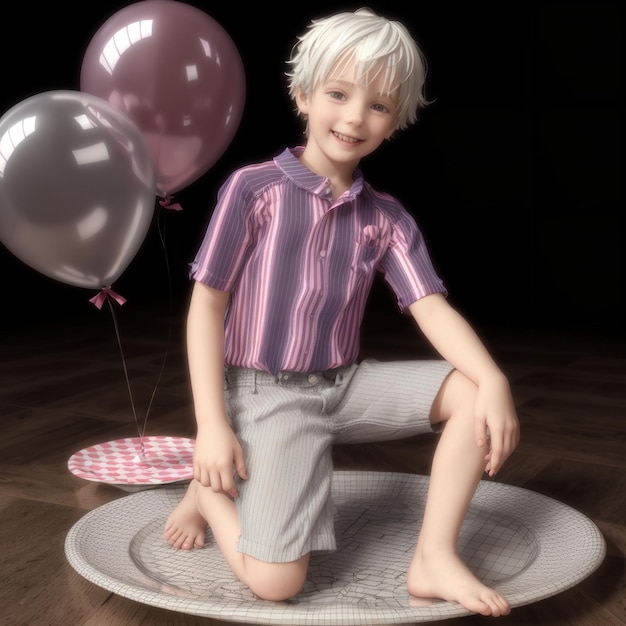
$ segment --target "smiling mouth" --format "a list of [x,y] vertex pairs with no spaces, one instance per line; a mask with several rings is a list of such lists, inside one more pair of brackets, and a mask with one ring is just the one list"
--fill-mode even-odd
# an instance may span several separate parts
[[337,138],[343,142],[354,144],[359,143],[363,140],[341,134],[335,131],[332,131],[333,135]]

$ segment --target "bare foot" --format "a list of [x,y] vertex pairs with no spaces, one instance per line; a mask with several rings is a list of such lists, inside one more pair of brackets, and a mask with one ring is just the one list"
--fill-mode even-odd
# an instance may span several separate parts
[[200,515],[196,503],[196,494],[198,487],[194,478],[190,483],[188,488],[183,498],[168,518],[165,525],[164,536],[170,546],[184,550],[189,550],[193,548],[200,548],[204,546],[207,524],[204,518]]
[[436,598],[444,600],[457,602],[472,612],[488,616],[502,616],[510,613],[510,606],[507,600],[498,592],[480,582],[456,554],[431,554],[426,558],[415,554],[409,568],[407,579],[407,588],[410,594],[418,598],[429,599]]

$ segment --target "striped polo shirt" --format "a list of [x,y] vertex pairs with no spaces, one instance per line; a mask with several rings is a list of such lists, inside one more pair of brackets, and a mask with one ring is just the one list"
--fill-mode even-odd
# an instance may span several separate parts
[[395,293],[401,311],[421,297],[433,293],[447,293],[431,262],[423,237],[415,221],[399,202],[389,195],[375,191],[356,169],[351,189],[333,201],[329,180],[310,171],[297,158],[304,148],[286,149],[272,160],[243,167],[233,172],[219,190],[216,206],[190,272],[193,279],[219,290],[231,292],[225,323],[225,365],[251,368],[275,374],[281,371],[314,372],[345,366],[355,361],[359,353],[360,326],[376,271],[380,271]]

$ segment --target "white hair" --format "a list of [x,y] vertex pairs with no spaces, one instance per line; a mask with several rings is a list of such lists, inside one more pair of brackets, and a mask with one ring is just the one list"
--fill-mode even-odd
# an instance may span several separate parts
[[287,73],[289,93],[294,102],[298,91],[310,96],[318,85],[331,78],[331,71],[336,75],[349,64],[355,64],[358,80],[367,82],[384,72],[383,86],[389,94],[398,89],[396,120],[396,129],[403,129],[416,122],[418,110],[430,104],[423,93],[427,67],[423,53],[404,25],[377,15],[367,8],[362,8],[352,12],[342,12],[325,18],[312,20],[306,33],[299,37],[287,62],[291,69]]

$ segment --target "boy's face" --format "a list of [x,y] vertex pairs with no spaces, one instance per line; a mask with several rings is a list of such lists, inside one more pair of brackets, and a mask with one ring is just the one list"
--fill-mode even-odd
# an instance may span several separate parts
[[387,93],[384,72],[372,73],[363,77],[358,77],[353,63],[342,64],[340,71],[334,72],[309,95],[298,93],[296,101],[300,112],[308,117],[308,130],[307,149],[314,147],[319,154],[332,162],[356,165],[360,159],[372,153],[395,129],[397,117],[396,110],[397,92]]

